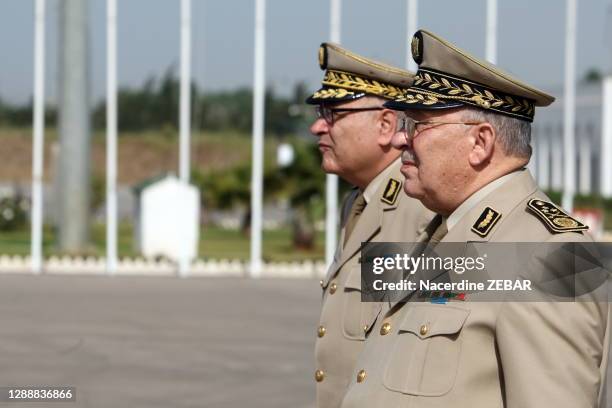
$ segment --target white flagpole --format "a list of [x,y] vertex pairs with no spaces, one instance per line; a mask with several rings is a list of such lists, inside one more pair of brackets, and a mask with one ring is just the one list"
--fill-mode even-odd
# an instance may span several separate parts
[[563,146],[557,142],[559,138],[563,130],[564,129],[560,129],[551,139],[552,145],[552,157],[551,180],[551,188],[556,191],[562,190],[563,186]]
[[341,0],[330,0],[330,42],[340,43],[341,39]]
[[565,153],[564,174],[564,181],[562,203],[565,210],[569,211],[573,211],[573,200],[575,189],[575,96],[576,92],[575,75],[576,63],[575,59],[576,55],[576,37],[577,15],[577,5],[576,0],[566,0],[566,39],[565,62],[564,113],[564,149]]
[[179,178],[185,183],[189,183],[190,159],[190,130],[191,86],[191,0],[181,0],[181,34],[180,79],[180,85],[179,130],[180,136],[179,159]]
[[416,72],[417,66],[412,57],[411,46],[411,41],[412,37],[418,28],[418,0],[407,0],[407,30],[406,34],[407,42],[406,49],[406,68],[411,71]]
[[487,0],[487,11],[486,34],[486,60],[493,64],[497,64],[497,34],[498,4],[497,0]]
[[263,151],[265,92],[265,16],[266,0],[256,0],[255,9],[255,45],[254,57],[255,61],[254,68],[253,117],[252,183],[251,204],[251,244],[250,277],[255,278],[260,277],[262,266],[262,212],[263,190]]
[[587,129],[583,128],[583,132],[581,136],[578,136],[580,140],[579,151],[579,180],[578,191],[583,195],[591,194],[591,132]]
[[106,216],[107,220],[106,231],[106,261],[107,273],[111,275],[115,274],[117,269],[117,146],[117,5],[116,0],[107,0],[107,74],[106,135],[107,139],[106,148]]
[[612,198],[612,76],[606,76],[603,81],[602,97],[603,101],[602,114],[602,135],[601,148],[600,171],[600,190],[603,197],[608,198]]
[[538,133],[535,141],[537,144],[536,154],[537,152],[537,178],[539,187],[545,190],[549,189],[550,185],[550,135],[548,131],[544,129]]
[[34,87],[33,140],[32,195],[31,224],[31,268],[33,273],[38,274],[42,273],[42,262],[43,208],[43,192],[44,128],[44,82],[45,60],[45,0],[36,0],[34,16],[35,22],[34,45]]
[[[326,218],[325,241],[325,261],[327,266],[332,264],[337,243],[338,214],[338,177],[333,174],[326,174]],[[330,42],[340,43],[341,35],[341,0],[330,0]]]
[[[188,185],[190,178],[190,146],[191,124],[191,51],[191,0],[181,0],[180,39],[180,95],[179,118],[179,177],[182,183]],[[182,255],[179,261],[179,276],[184,277],[188,275],[190,261],[186,255]]]

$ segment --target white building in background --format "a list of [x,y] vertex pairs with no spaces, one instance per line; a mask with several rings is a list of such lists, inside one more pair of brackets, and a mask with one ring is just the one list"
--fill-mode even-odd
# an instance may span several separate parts
[[[603,91],[601,82],[578,84],[576,92],[576,142],[575,153],[576,172],[575,185],[577,194],[602,194],[601,186],[603,177],[602,158],[612,159],[612,152],[603,152],[603,143],[602,124],[604,119],[603,110]],[[529,167],[541,188],[545,190],[561,191],[563,187],[563,167],[567,160],[564,156],[563,147],[563,98],[559,97],[551,106],[537,109],[536,117],[533,125],[532,140],[533,154]],[[553,90],[553,95],[563,95],[562,89]]]
[[153,179],[136,187],[136,239],[139,251],[146,257],[154,257],[163,256],[177,262],[192,261],[197,257],[197,253],[199,237],[200,203],[199,191],[196,187],[186,184],[173,175],[168,175]]

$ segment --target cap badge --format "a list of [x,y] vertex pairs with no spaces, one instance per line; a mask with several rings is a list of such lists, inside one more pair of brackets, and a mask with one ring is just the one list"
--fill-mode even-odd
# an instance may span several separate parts
[[422,63],[423,55],[423,51],[422,34],[418,31],[413,37],[411,43],[411,50],[414,61],[418,64]]
[[319,48],[318,55],[318,61],[321,68],[321,69],[325,69],[326,63],[325,59],[326,53],[325,47],[324,46],[320,46]]

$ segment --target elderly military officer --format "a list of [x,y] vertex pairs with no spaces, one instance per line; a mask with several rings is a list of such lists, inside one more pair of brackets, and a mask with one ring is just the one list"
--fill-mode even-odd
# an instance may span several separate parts
[[400,151],[390,145],[396,130],[397,112],[383,107],[383,103],[398,96],[412,83],[413,74],[360,56],[331,43],[323,43],[319,50],[319,61],[321,68],[326,70],[321,88],[307,99],[308,103],[317,105],[318,119],[311,125],[311,131],[317,138],[322,157],[322,169],[329,174],[333,172],[356,187],[342,205],[342,230],[335,259],[321,285],[323,289],[323,299],[315,350],[316,361],[317,403],[320,408],[334,408],[339,406],[351,377],[354,362],[365,338],[380,310],[380,304],[360,303],[360,246],[362,242],[377,241],[414,241],[434,215],[417,201],[402,194],[402,177],[399,171],[401,164],[399,159]]
[[[488,407],[524,408],[541,406],[575,408],[596,406],[605,363],[607,304],[595,302],[478,302],[468,294],[465,300],[442,304],[408,298],[382,311],[355,366],[352,383],[342,403],[343,408],[368,407]],[[555,98],[518,81],[494,66],[473,57],[426,30],[415,33],[411,46],[414,59],[419,65],[414,84],[403,97],[386,105],[406,112],[406,116],[393,144],[402,149],[402,171],[405,175],[404,190],[438,214],[420,240],[434,242],[588,242],[586,227],[549,201],[524,167],[530,159],[530,129],[535,107],[549,105]],[[549,266],[544,263],[538,266],[542,272]]]

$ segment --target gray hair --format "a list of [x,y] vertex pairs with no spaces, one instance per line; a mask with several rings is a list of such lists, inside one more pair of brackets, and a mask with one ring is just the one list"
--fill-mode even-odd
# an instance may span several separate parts
[[503,150],[507,155],[522,158],[529,159],[532,153],[531,142],[531,123],[524,120],[510,117],[506,115],[471,107],[467,107],[462,110],[463,116],[463,120],[468,121],[486,122],[492,125],[496,132],[498,140]]

